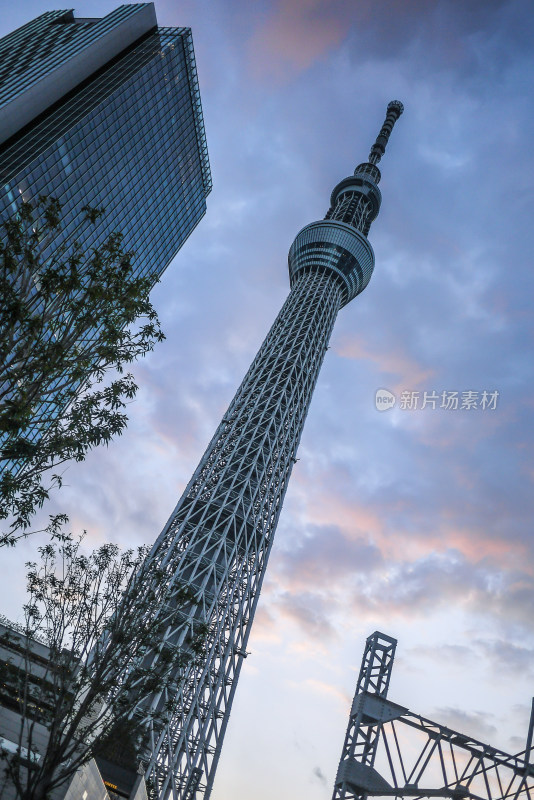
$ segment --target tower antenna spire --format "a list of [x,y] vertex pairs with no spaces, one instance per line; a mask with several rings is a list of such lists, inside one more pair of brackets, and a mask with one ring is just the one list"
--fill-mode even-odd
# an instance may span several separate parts
[[394,100],[388,104],[386,116],[381,129],[370,151],[369,158],[369,164],[377,165],[384,154],[388,140],[395,123],[403,112],[404,106],[400,101]]
[[[367,238],[373,220],[378,216],[381,203],[381,193],[378,187],[381,177],[380,169],[377,165],[385,152],[386,146],[395,123],[404,110],[403,104],[399,101],[395,100],[388,103],[386,116],[380,131],[371,149],[368,161],[360,164],[355,168],[353,175],[342,180],[334,189],[331,196],[330,207],[327,212],[325,220],[347,224]],[[371,247],[365,238],[365,247]],[[367,281],[371,275],[369,271]]]

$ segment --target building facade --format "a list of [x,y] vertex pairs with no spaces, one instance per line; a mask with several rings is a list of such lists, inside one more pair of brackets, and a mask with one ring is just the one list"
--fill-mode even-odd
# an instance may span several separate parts
[[[157,576],[166,575],[166,594],[161,598],[160,615],[167,628],[162,647],[187,651],[199,629],[205,632],[205,650],[177,672],[168,687],[149,698],[139,699],[137,711],[140,723],[149,729],[149,745],[143,757],[148,787],[159,800],[187,800],[210,795],[233,700],[272,543],[312,395],[339,310],[365,289],[373,273],[374,255],[366,235],[381,206],[379,163],[392,129],[404,107],[393,100],[367,162],[356,167],[355,173],[335,186],[326,218],[303,227],[289,250],[290,293],[183,494],[147,559]],[[194,595],[195,601],[183,603],[184,586]],[[158,659],[159,653],[147,654],[147,667]]]
[[[3,220],[15,214],[20,200],[34,203],[43,195],[58,199],[62,208],[62,229],[53,237],[42,242],[42,258],[45,262],[63,244],[77,238],[86,253],[104,241],[112,231],[122,233],[124,250],[134,251],[135,276],[157,280],[205,213],[211,179],[191,31],[187,28],[158,28],[153,2],[121,6],[101,19],[77,19],[71,11],[49,11],[0,40],[0,215]],[[46,416],[36,408],[27,438],[39,437],[46,429]],[[95,225],[83,225],[85,206],[105,210]],[[58,396],[56,414],[63,406]]]
[[[106,213],[84,245],[91,246],[112,230],[122,232],[126,249],[135,251],[139,274],[160,276],[203,215],[211,181],[191,32],[189,28],[158,28],[153,3],[122,6],[101,19],[76,19],[71,11],[47,12],[0,41],[0,213],[4,216],[16,211],[16,198],[35,201],[42,193],[59,199],[64,211],[63,239],[69,238],[80,224],[82,206],[103,207]],[[58,243],[55,239],[48,247],[51,253]]]
[[[12,622],[0,615],[0,797],[4,800],[14,800],[21,796],[15,785],[14,773],[27,791],[36,791],[36,773],[42,765],[49,746],[50,726],[54,717],[54,705],[62,702],[62,692],[68,687],[68,679],[64,674],[58,678],[60,659],[52,654],[46,640],[40,635],[29,636],[25,627]],[[145,781],[134,756],[122,764],[106,764],[105,778],[100,771],[98,761],[93,758],[76,771],[72,778],[48,791],[49,800],[148,800]]]
[[33,764],[39,762],[46,747],[49,737],[44,719],[49,709],[43,699],[46,690],[53,680],[50,675],[49,649],[42,640],[25,638],[23,629],[0,615],[0,796],[6,800],[15,800],[17,793],[7,767],[13,758],[18,757],[21,763],[21,773],[32,768]]

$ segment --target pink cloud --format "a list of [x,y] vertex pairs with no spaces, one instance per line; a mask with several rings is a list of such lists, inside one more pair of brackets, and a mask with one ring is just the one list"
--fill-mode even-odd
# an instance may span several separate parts
[[261,642],[280,644],[282,640],[280,630],[276,620],[272,615],[265,607],[260,605],[255,614],[251,638],[251,647]]
[[308,678],[301,683],[301,687],[314,693],[319,694],[326,695],[334,698],[341,703],[342,708],[345,713],[350,704],[352,699],[349,694],[339,690],[337,687],[324,681],[312,678]]
[[335,352],[343,358],[358,360],[369,360],[377,370],[397,378],[395,385],[387,387],[398,394],[403,390],[414,390],[426,382],[430,390],[430,380],[436,372],[419,364],[399,349],[388,346],[388,349],[381,352],[377,351],[370,351],[366,342],[360,337],[350,338],[346,336],[335,346]]
[[503,539],[489,538],[483,528],[463,528],[457,525],[446,525],[438,531],[436,536],[428,539],[429,551],[443,549],[444,542],[447,547],[458,551],[471,563],[479,563],[482,559],[487,563],[492,563],[504,569],[522,568],[527,574],[534,574],[534,566],[530,566],[531,549],[525,542],[517,541],[512,541],[503,534]]
[[[416,493],[402,495],[402,491],[370,493],[354,491],[343,469],[334,464],[313,471],[313,491],[310,491],[310,474],[304,469],[296,470],[292,478],[293,499],[299,497],[299,508],[296,514],[300,526],[337,528],[345,541],[344,550],[357,552],[364,557],[366,548],[372,548],[386,560],[416,560],[429,554],[455,550],[472,564],[483,562],[505,569],[523,569],[532,561],[532,540],[515,518],[511,520],[507,494],[494,493],[490,502],[483,502],[481,491],[481,475],[454,460],[447,463],[448,474],[454,477],[453,490],[441,496],[432,489],[429,497],[421,497]],[[299,574],[304,581],[319,571],[323,576],[330,565],[330,559],[321,557],[319,565],[301,556]],[[462,426],[450,436],[458,442],[462,433],[467,436]],[[476,435],[482,437],[482,431]]]
[[248,54],[253,73],[257,78],[270,80],[277,84],[285,81],[306,70],[316,61],[322,58],[334,47],[340,43],[347,33],[350,14],[346,3],[326,0],[278,0],[267,19],[258,27],[248,43]]

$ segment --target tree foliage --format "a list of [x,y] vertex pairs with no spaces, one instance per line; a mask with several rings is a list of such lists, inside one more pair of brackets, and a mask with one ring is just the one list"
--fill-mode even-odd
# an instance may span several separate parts
[[[43,473],[69,460],[83,460],[90,449],[121,433],[126,425],[125,404],[134,397],[137,388],[132,375],[124,371],[125,366],[145,354],[164,338],[156,313],[147,297],[153,283],[153,277],[136,277],[130,252],[124,251],[121,233],[112,233],[103,243],[85,250],[77,237],[89,240],[103,211],[85,207],[83,221],[75,234],[66,237],[59,202],[42,196],[36,206],[21,202],[18,213],[4,222],[0,245],[0,519],[10,519],[10,530],[0,538],[0,544],[11,544],[27,533],[33,515],[48,497],[51,485],[61,485],[61,477],[56,474],[44,485]],[[116,377],[106,386],[103,379],[112,373]]]
[[[28,600],[24,608],[25,622],[20,632],[8,632],[0,642],[19,655],[0,668],[4,691],[16,699],[21,720],[16,754],[4,754],[4,782],[15,789],[19,800],[44,800],[55,787],[66,784],[74,773],[117,731],[133,733],[139,747],[143,746],[143,727],[135,712],[144,698],[165,688],[172,676],[173,685],[179,678],[180,670],[202,655],[206,629],[202,622],[183,622],[189,627],[184,646],[179,649],[162,642],[162,634],[169,621],[168,608],[164,622],[160,613],[166,592],[165,576],[153,567],[144,550],[120,552],[115,545],[105,544],[86,556],[81,549],[81,542],[70,535],[57,534],[54,540],[39,549],[41,562],[28,564]],[[173,599],[174,613],[179,615],[186,606],[191,611],[196,605],[195,595],[185,586]],[[36,641],[45,644],[47,656],[36,664]],[[44,751],[42,744],[42,725],[47,730],[48,742]],[[157,651],[157,660],[146,655]]]

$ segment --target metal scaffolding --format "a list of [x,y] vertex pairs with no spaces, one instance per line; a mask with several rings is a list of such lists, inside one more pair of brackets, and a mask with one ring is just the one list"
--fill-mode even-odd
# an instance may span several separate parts
[[[201,794],[209,797],[229,715],[274,534],[308,409],[338,310],[364,289],[371,276],[375,258],[365,236],[380,207],[380,193],[376,185],[381,175],[376,166],[395,120],[402,114],[402,105],[394,100],[367,164],[361,165],[334,190],[327,219],[307,226],[297,235],[289,254],[291,291],[175,509],[148,557],[152,568],[166,575],[166,589],[160,612],[167,623],[165,645],[185,650],[200,625],[207,630],[203,654],[177,670],[173,685],[142,703],[138,710],[151,730],[146,777],[155,797],[188,800]],[[197,601],[183,605],[183,587],[193,591]],[[346,203],[357,211],[347,214]]]
[[421,798],[426,797],[469,798],[476,800],[532,800],[534,796],[534,763],[530,763],[534,722],[534,700],[532,709],[525,750],[512,755],[421,716],[387,699],[388,690],[397,640],[376,631],[367,641],[333,793],[333,800],[365,800],[368,796]]

